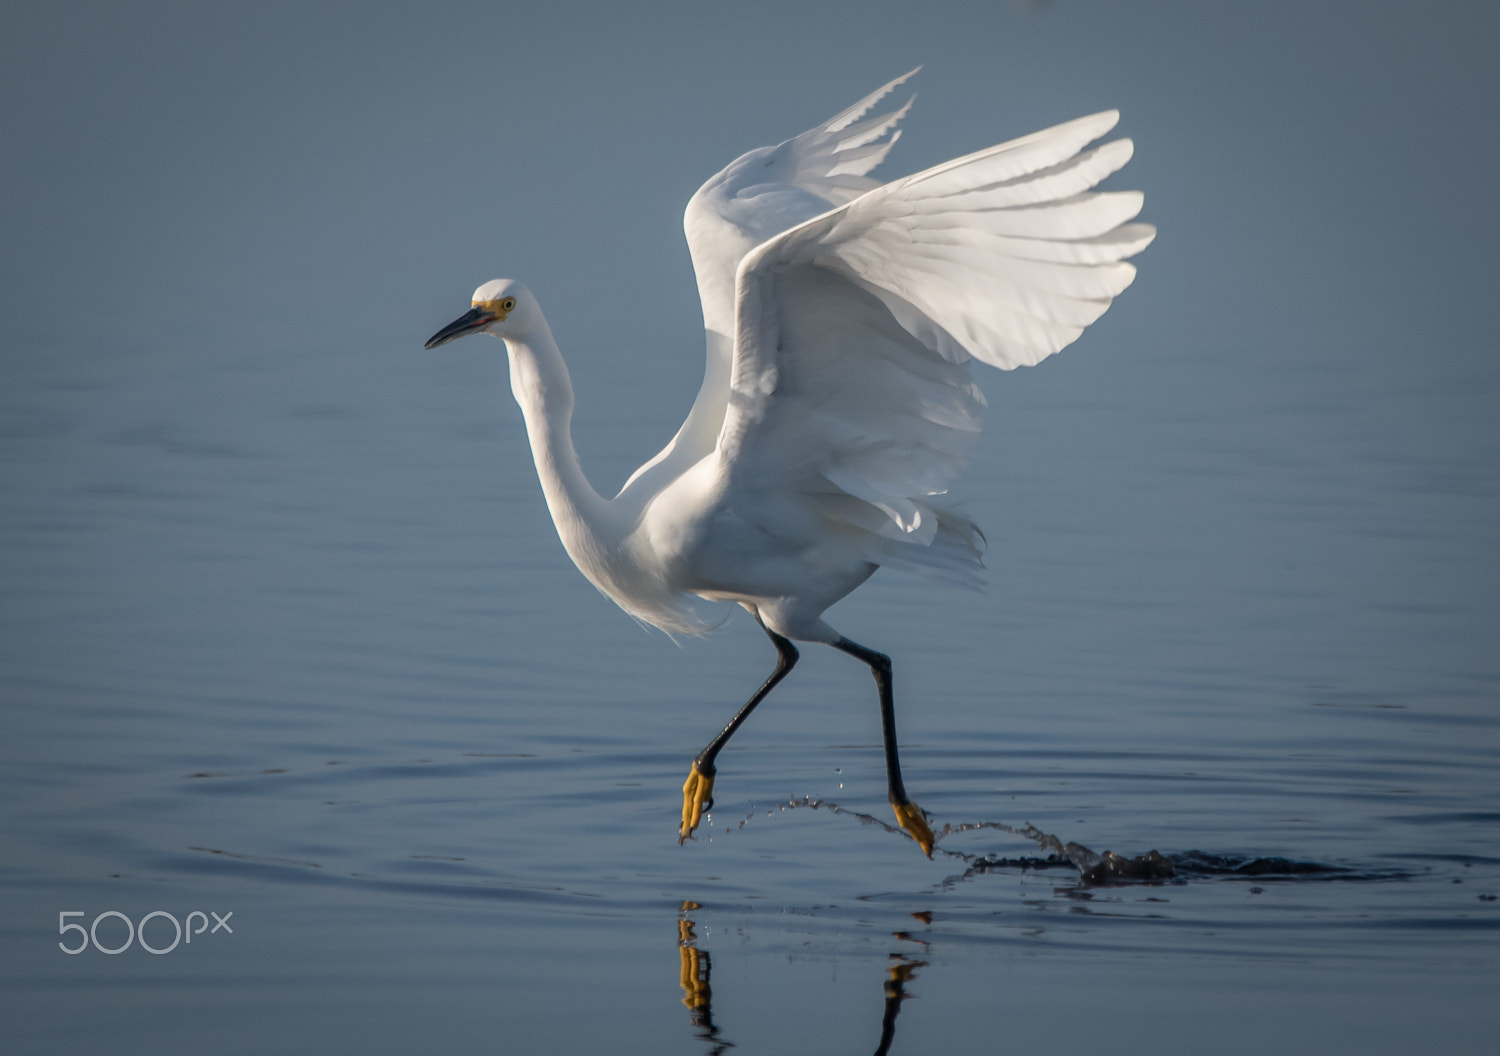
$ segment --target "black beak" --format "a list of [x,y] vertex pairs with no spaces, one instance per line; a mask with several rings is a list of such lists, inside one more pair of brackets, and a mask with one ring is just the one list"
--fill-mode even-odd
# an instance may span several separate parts
[[496,318],[494,314],[480,308],[475,307],[437,332],[425,343],[424,348],[430,350],[456,339],[482,329]]

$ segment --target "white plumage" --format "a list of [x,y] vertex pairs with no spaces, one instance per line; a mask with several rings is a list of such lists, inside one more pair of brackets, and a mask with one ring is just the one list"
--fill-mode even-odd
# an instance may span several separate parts
[[745,154],[704,184],[688,204],[684,223],[700,291],[707,337],[707,368],[699,395],[678,434],[607,501],[582,476],[569,434],[573,394],[562,360],[534,297],[514,280],[494,280],[475,290],[472,309],[427,342],[430,348],[472,332],[503,337],[543,490],[564,547],[583,573],[626,611],[671,633],[699,633],[718,622],[701,610],[701,599],[736,602],[755,615],[776,645],[781,662],[769,680],[697,759],[684,791],[683,838],[692,832],[709,802],[716,754],[745,716],[796,662],[795,640],[831,644],[870,664],[880,687],[891,801],[904,828],[930,853],[932,837],[921,810],[905,796],[897,761],[888,658],[842,638],[821,615],[884,564],[978,586],[983,539],[975,525],[940,501],[968,461],[981,426],[984,398],[970,376],[972,359],[1005,369],[1036,363],[1075,340],[1134,279],[1130,258],[1154,238],[1152,226],[1131,222],[1143,205],[1140,193],[1091,190],[1132,156],[1129,139],[1084,149],[1116,124],[1114,111],[1081,118],[882,185],[868,176],[893,146],[911,102],[889,113],[866,116],[907,74],[802,136]]

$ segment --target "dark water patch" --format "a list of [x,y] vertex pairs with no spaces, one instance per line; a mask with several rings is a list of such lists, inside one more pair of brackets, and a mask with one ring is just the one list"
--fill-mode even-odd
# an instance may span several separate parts
[[1466,868],[1478,866],[1500,867],[1500,857],[1466,854],[1427,854],[1419,855],[1395,854],[1390,856],[1399,860],[1410,860],[1427,864],[1448,863],[1456,864]]
[[1500,812],[1486,811],[1455,811],[1453,812],[1435,812],[1394,815],[1387,820],[1400,823],[1426,825],[1473,824],[1493,825],[1500,822]]
[[[492,753],[470,752],[462,755],[471,762],[440,761],[429,758],[417,758],[399,762],[371,764],[352,764],[342,759],[328,759],[321,767],[307,768],[276,767],[235,770],[200,770],[184,775],[184,781],[250,781],[264,777],[284,777],[287,782],[321,783],[338,782],[361,782],[372,779],[445,778],[480,776],[506,768],[499,760],[537,760],[539,756],[524,752]],[[224,790],[237,793],[245,789],[238,787]]]
[[1172,858],[1180,875],[1187,878],[1260,879],[1335,880],[1353,881],[1405,879],[1409,874],[1396,870],[1363,870],[1308,861],[1299,861],[1282,857],[1258,857],[1230,854],[1214,854],[1197,850],[1173,853]]
[[[185,876],[233,875],[259,882],[367,890],[450,900],[528,904],[535,907],[552,906],[564,912],[605,898],[601,894],[558,885],[506,878],[476,865],[415,855],[384,873],[328,867],[325,863],[201,846],[186,847],[190,855],[172,862],[171,872]],[[423,866],[423,857],[432,864]]]
[[318,869],[323,868],[319,863],[272,856],[256,855],[229,851],[221,848],[213,848],[197,846],[190,846],[187,850],[247,862],[280,866],[292,866],[304,868]]

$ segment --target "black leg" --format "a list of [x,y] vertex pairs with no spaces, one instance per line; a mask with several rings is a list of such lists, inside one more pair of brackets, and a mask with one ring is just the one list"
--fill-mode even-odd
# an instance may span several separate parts
[[778,663],[772,673],[726,725],[697,756],[683,789],[684,798],[683,813],[679,837],[680,843],[690,836],[699,823],[702,813],[711,808],[716,755],[755,708],[791,670],[799,658],[799,652],[790,640],[775,633],[761,623],[763,629],[777,649]]
[[919,844],[926,855],[930,858],[934,839],[921,809],[907,796],[900,769],[894,711],[891,662],[890,657],[841,637],[833,643],[835,648],[859,659],[869,666],[877,684],[880,706],[889,798],[900,824]]
[[778,651],[778,662],[774,671],[733,717],[696,758],[695,765],[706,774],[712,775],[717,754],[755,708],[791,670],[799,658],[799,652],[791,641],[762,626]]

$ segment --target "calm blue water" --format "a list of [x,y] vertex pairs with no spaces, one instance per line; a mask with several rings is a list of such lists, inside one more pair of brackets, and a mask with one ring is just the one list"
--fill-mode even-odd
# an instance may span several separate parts
[[[1494,95],[1484,33],[1326,13],[1188,20],[1157,4],[1126,21],[1109,5],[1061,3],[990,16],[1008,37],[927,19],[906,45],[870,24],[843,28],[877,54],[831,67],[826,45],[788,50],[818,74],[768,85],[769,99],[680,91],[681,71],[638,69],[649,49],[747,77],[765,58],[712,18],[700,30],[514,16],[535,42],[500,64],[453,53],[453,26],[391,10],[365,21],[151,16],[139,41],[107,12],[18,35],[0,74],[48,86],[36,109],[8,113],[6,307],[0,397],[0,1004],[8,1052],[320,1052],[913,1053],[1023,1049],[1260,1053],[1480,1051],[1499,1027],[1500,506],[1489,139],[1476,143],[1464,105]],[[816,648],[722,754],[712,820],[684,847],[674,837],[688,762],[772,667],[771,648],[745,616],[681,648],[634,625],[575,573],[551,530],[495,341],[418,351],[481,279],[509,271],[538,292],[574,372],[584,468],[608,491],[672,434],[701,377],[695,302],[675,226],[686,194],[734,151],[799,129],[922,60],[932,65],[894,174],[1099,106],[1123,102],[1139,152],[1121,186],[1142,186],[1163,238],[1141,258],[1141,280],[1078,346],[1033,370],[984,376],[990,425],[962,497],[991,540],[986,595],[882,573],[829,614],[843,633],[893,655],[907,786],[945,834],[931,862],[889,824],[873,685],[850,658]],[[1175,858],[1172,880],[1088,885],[1026,830],[1092,851]],[[529,152],[479,149],[472,105],[499,86]],[[1003,121],[959,104],[974,95],[1003,101]],[[604,164],[621,173],[616,195],[589,179]]]
[[[1473,514],[1495,508],[1485,463],[1454,461],[1437,480],[1360,436],[1370,405],[1309,406],[1310,370],[1293,397],[1232,374],[1214,416],[1113,396],[1121,352],[1081,349],[1036,371],[991,379],[994,426],[971,490],[990,536],[997,589],[973,597],[910,579],[880,578],[836,610],[842,629],[895,653],[909,786],[940,824],[1028,825],[1097,851],[1281,859],[1327,871],[1247,876],[1186,869],[1170,883],[1091,887],[1029,840],[991,827],[950,834],[931,863],[887,824],[874,698],[865,671],[829,651],[809,650],[804,665],[724,755],[713,821],[694,844],[676,846],[677,789],[691,756],[769,666],[769,649],[746,619],[680,649],[619,616],[568,567],[540,504],[494,347],[474,343],[438,357],[409,352],[202,358],[198,348],[34,350],[6,397],[4,846],[3,967],[16,1051],[46,1051],[109,1036],[123,1049],[210,1044],[222,1051],[495,1047],[510,1051],[874,1051],[892,1009],[897,1053],[976,1045],[1202,1045],[1220,1051],[1457,1048],[1493,1030],[1499,892],[1496,672],[1481,634],[1494,602],[1463,587],[1488,558]],[[62,954],[56,928],[112,909],[137,922],[153,911],[234,914],[168,954]],[[1347,442],[1299,463],[1283,438],[1263,439],[1262,459],[1222,454],[1254,439],[1266,418]],[[707,1009],[683,1006],[682,935],[710,967]],[[638,447],[653,434],[617,423],[582,435],[585,447]],[[1223,366],[1161,355],[1150,369],[1215,376]],[[112,916],[96,928],[106,949],[129,938]],[[623,381],[621,404],[649,404],[648,384]],[[150,945],[171,945],[173,924],[148,922]]]

